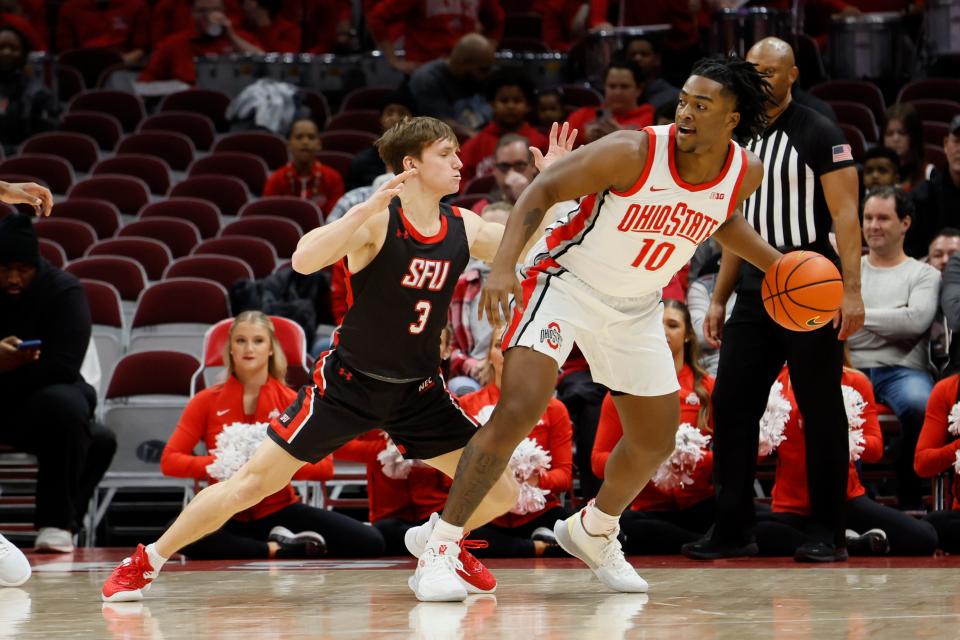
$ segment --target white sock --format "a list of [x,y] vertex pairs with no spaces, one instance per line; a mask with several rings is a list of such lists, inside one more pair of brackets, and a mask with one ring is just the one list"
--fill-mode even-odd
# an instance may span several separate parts
[[145,549],[150,564],[155,571],[159,572],[163,565],[167,560],[167,558],[162,557],[157,551],[154,543],[150,543]]
[[428,542],[447,542],[458,543],[463,536],[463,527],[452,525],[439,518],[435,524]]
[[606,536],[615,531],[619,524],[619,516],[608,515],[597,508],[595,504],[592,502],[585,507],[582,523],[588,534],[595,536]]

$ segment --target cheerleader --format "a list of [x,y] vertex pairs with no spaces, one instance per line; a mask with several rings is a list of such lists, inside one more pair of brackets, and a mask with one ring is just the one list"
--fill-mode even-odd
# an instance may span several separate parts
[[924,519],[935,527],[938,535],[940,548],[950,553],[960,553],[960,485],[956,471],[959,467],[960,435],[960,375],[952,375],[938,382],[934,387],[927,404],[925,420],[917,444],[914,464],[915,470],[920,477],[935,477],[943,472],[953,470],[953,500],[950,510],[930,512]]
[[[701,367],[699,344],[686,305],[676,300],[664,300],[663,323],[667,340],[673,354],[679,385],[680,415],[681,429],[678,433],[682,442],[687,442],[687,456],[682,456],[679,450],[667,460],[637,497],[629,509],[621,516],[620,527],[626,538],[623,547],[625,552],[635,554],[678,554],[682,544],[700,539],[714,521],[715,494],[712,482],[713,455],[708,446],[712,425],[709,408],[714,379]],[[611,396],[607,394],[604,400],[591,460],[593,473],[602,479],[608,456],[622,436],[622,425]]]
[[[247,456],[265,436],[268,421],[293,402],[296,393],[284,384],[286,361],[269,317],[258,311],[246,311],[237,316],[230,328],[224,355],[226,378],[224,383],[202,391],[190,400],[162,454],[161,469],[165,475],[214,482],[227,479],[245,460],[241,442],[249,442]],[[285,558],[322,556],[377,556],[383,552],[383,540],[379,532],[345,515],[301,504],[291,484],[247,510],[237,514],[218,531],[184,548],[182,554],[195,559]],[[333,475],[333,459],[329,457],[314,464],[304,465],[293,478],[304,480],[329,480]],[[208,454],[195,456],[194,449],[202,441]]]
[[[847,499],[847,551],[854,555],[931,555],[937,547],[936,532],[930,524],[916,519],[900,511],[880,504],[869,498],[859,479],[857,462],[876,462],[883,456],[883,443],[872,386],[866,376],[845,363],[841,380],[850,433],[850,458],[846,491]],[[772,493],[772,514],[758,514],[756,533],[760,554],[768,556],[793,556],[798,547],[817,535],[831,540],[832,532],[811,530],[809,497],[807,485],[807,459],[802,417],[797,406],[787,367],[784,367],[774,386],[773,395],[780,394],[778,400],[786,402],[782,435],[777,436],[777,465],[775,483]],[[764,419],[775,423],[768,412],[777,402],[770,402]],[[778,429],[766,430],[761,428],[761,439]],[[761,451],[774,447],[761,442]],[[846,554],[841,553],[837,559],[845,559]]]

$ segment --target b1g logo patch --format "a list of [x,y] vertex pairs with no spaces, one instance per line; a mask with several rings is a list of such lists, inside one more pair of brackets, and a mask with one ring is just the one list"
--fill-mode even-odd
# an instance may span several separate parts
[[551,322],[547,327],[541,330],[540,335],[540,343],[546,343],[551,349],[558,350],[562,344],[562,338],[559,325],[555,322]]

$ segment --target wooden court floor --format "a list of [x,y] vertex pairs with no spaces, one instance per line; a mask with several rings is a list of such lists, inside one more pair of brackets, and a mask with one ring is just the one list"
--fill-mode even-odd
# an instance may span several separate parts
[[500,579],[496,596],[472,596],[463,604],[418,603],[405,584],[414,562],[400,557],[362,561],[198,562],[170,561],[143,603],[104,604],[99,601],[99,585],[126,550],[80,550],[71,556],[30,556],[35,575],[20,589],[0,589],[0,638],[101,638],[123,640],[224,639],[374,638],[432,640],[487,638],[573,640],[761,638],[862,640],[928,638],[960,638],[960,556],[913,559],[862,559],[827,567],[800,566],[788,560],[741,560],[702,564],[675,557],[630,558],[652,586],[649,594],[610,594],[576,560],[492,560],[487,563]]

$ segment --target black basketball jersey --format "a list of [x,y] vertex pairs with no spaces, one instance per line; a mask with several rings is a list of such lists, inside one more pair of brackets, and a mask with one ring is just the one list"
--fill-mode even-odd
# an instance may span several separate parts
[[448,311],[456,283],[469,261],[469,246],[463,220],[457,209],[440,203],[440,231],[432,237],[421,236],[404,216],[398,197],[389,204],[389,223],[383,246],[371,262],[357,273],[348,276],[354,302],[345,317],[340,331],[337,351],[346,363],[362,372],[378,377],[405,381],[429,377],[437,372],[440,362],[440,335],[448,320]]

